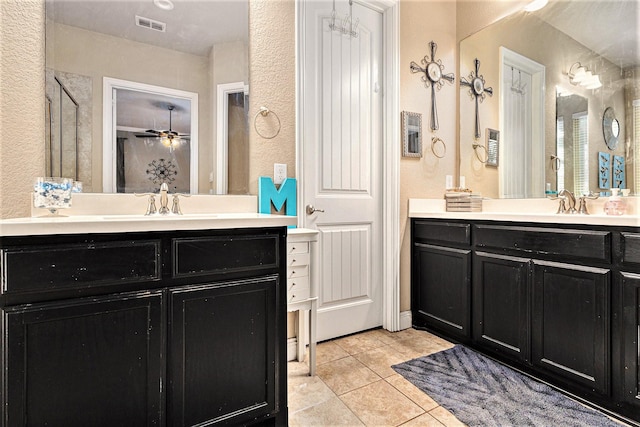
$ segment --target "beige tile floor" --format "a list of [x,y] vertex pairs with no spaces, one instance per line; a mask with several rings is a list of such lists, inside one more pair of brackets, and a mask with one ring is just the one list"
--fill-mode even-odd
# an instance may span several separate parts
[[289,426],[410,426],[455,427],[464,425],[449,412],[393,370],[391,365],[450,348],[452,344],[427,332],[409,329],[394,333],[379,329],[322,343],[317,346],[317,375],[309,378],[307,363],[288,362],[288,388]]

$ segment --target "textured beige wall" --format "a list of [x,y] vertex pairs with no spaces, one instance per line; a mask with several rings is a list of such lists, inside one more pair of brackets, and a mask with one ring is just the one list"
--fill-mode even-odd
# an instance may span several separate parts
[[[428,1],[401,0],[400,7],[400,110],[422,113],[423,148],[423,158],[402,157],[400,164],[400,235],[401,239],[400,266],[400,311],[410,310],[410,223],[407,217],[408,198],[443,198],[446,175],[455,175],[457,167],[456,121],[458,76],[457,71],[456,28],[456,2],[432,0]],[[445,74],[452,73],[456,76],[453,84],[446,83],[436,95],[439,129],[434,131],[430,130],[431,88],[426,88],[419,75],[411,73],[409,66],[412,60],[421,65],[421,60],[425,55],[430,56],[429,41],[434,41],[438,46],[435,58],[442,60]],[[437,158],[431,150],[432,137],[437,137],[443,140],[446,146],[445,158]],[[397,149],[401,150],[402,140],[399,135]],[[442,148],[439,144],[435,149],[439,156]]]
[[2,139],[0,146],[0,218],[10,218],[30,215],[30,201],[29,194],[32,190],[33,177],[44,175],[44,136],[45,132],[44,103],[45,86],[44,81],[44,2],[39,0],[0,0],[0,132]]
[[[295,124],[296,120],[295,107],[295,0],[251,0],[249,9],[250,35],[249,33],[250,93],[249,125],[250,131],[250,175],[249,188],[251,194],[257,194],[258,176],[273,176],[273,163],[287,163],[288,176],[296,177]],[[280,118],[281,126],[279,134],[274,139],[264,139],[254,130],[254,118],[262,105],[273,111]],[[273,135],[277,128],[277,121],[273,115],[265,117],[258,115],[256,124],[261,132],[267,136]]]

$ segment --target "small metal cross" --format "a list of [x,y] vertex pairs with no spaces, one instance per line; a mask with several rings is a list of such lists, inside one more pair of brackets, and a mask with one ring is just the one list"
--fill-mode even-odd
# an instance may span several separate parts
[[472,70],[469,75],[469,80],[463,77],[461,78],[460,85],[469,87],[470,96],[475,97],[475,138],[480,138],[479,102],[483,102],[487,94],[492,97],[493,91],[492,87],[485,87],[485,81],[482,75],[479,75],[480,62],[476,57],[474,61],[475,67],[475,74]]
[[437,44],[433,41],[429,42],[430,50],[430,59],[425,55],[421,62],[425,67],[423,68],[413,61],[411,62],[410,67],[412,73],[422,73],[421,78],[427,88],[431,87],[431,113],[430,126],[431,130],[437,130],[439,127],[437,115],[436,99],[435,94],[436,89],[439,91],[444,84],[444,80],[452,84],[455,78],[453,73],[443,75],[444,67],[441,60],[435,60],[435,55],[437,48]]

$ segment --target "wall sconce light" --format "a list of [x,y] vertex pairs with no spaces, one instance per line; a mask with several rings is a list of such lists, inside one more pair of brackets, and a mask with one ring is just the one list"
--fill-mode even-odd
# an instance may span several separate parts
[[591,72],[587,67],[583,66],[579,62],[575,62],[571,67],[568,74],[570,79],[571,84],[575,85],[579,85],[587,89],[596,89],[602,86],[602,84],[598,75]]

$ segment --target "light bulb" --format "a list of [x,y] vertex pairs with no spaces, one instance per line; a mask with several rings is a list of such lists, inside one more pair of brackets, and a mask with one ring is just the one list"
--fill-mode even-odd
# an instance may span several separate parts
[[601,87],[602,85],[598,75],[593,75],[590,79],[582,82],[581,84],[587,89],[596,89]]
[[547,5],[548,1],[549,0],[534,0],[524,7],[524,11],[529,12],[533,12],[541,9]]

